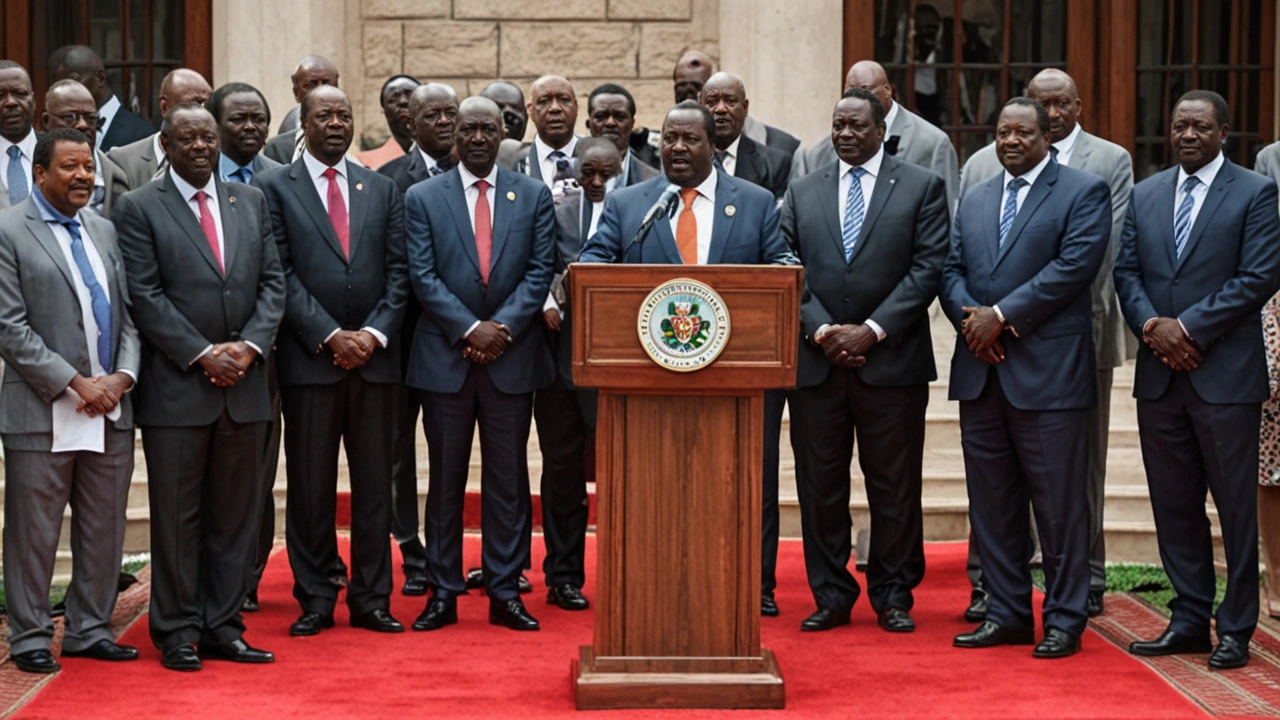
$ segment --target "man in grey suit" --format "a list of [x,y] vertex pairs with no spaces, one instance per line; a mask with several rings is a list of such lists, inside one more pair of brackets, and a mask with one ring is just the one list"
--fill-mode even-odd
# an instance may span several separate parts
[[44,136],[34,150],[35,191],[19,205],[0,213],[0,356],[4,361],[4,391],[0,395],[0,435],[6,452],[5,517],[3,559],[11,659],[26,672],[52,673],[60,668],[49,650],[54,634],[49,602],[50,584],[65,507],[72,505],[73,576],[68,591],[63,655],[109,660],[136,660],[138,649],[114,644],[109,622],[115,605],[129,487],[133,469],[133,422],[130,390],[136,381],[139,364],[139,337],[126,309],[128,285],[112,225],[95,214],[82,211],[92,197],[94,166],[92,140],[72,129],[57,129]]
[[[117,146],[108,151],[108,157],[124,170],[128,190],[135,190],[150,182],[157,176],[158,171],[168,166],[159,132],[128,144]],[[203,104],[208,100],[212,90],[205,78],[195,71],[185,68],[177,68],[166,75],[160,84],[159,106],[162,116],[181,103],[193,102]]]
[[[958,196],[959,171],[957,154],[951,140],[943,131],[894,101],[895,90],[882,66],[874,61],[864,60],[854,64],[847,73],[844,90],[859,87],[869,90],[878,97],[886,109],[886,153],[938,173],[946,185],[949,211],[953,214]],[[797,152],[792,162],[792,180],[838,161],[831,143],[824,139]]]
[[[41,121],[42,126],[48,131],[59,128],[70,128],[81,132],[93,141],[100,119],[93,97],[87,89],[77,81],[68,79],[55,82],[47,91]],[[127,191],[127,179],[122,169],[107,157],[104,151],[94,148],[95,169],[93,194],[87,209],[108,218],[115,197]]]
[[613,83],[606,83],[595,88],[590,94],[588,100],[588,115],[585,123],[591,137],[602,137],[612,142],[621,154],[621,170],[609,178],[607,190],[634,185],[659,175],[659,170],[641,161],[629,147],[635,120],[636,105],[631,93],[621,86]]
[[134,319],[143,338],[142,383],[135,399],[148,471],[151,514],[152,586],[149,631],[167,669],[199,671],[202,658],[251,663],[273,662],[272,654],[247,645],[240,610],[253,557],[261,503],[258,468],[271,411],[266,365],[285,306],[285,279],[272,237],[267,201],[259,190],[239,183],[225,183],[217,176],[218,140],[215,119],[201,104],[185,103],[171,109],[161,125],[161,139],[171,164],[159,179],[120,197],[112,212],[128,271]]
[[32,186],[33,170],[32,158],[38,137],[33,128],[35,99],[30,78],[23,66],[11,61],[0,59],[0,209],[17,205],[29,195]]
[[1280,183],[1280,140],[1263,148],[1258,154],[1255,161],[1255,172],[1267,176]]
[[[1043,105],[1050,115],[1050,138],[1056,161],[1061,165],[1078,168],[1102,177],[1111,189],[1112,226],[1108,251],[1091,289],[1092,323],[1097,366],[1097,403],[1089,412],[1089,478],[1088,487],[1090,555],[1090,582],[1087,611],[1091,617],[1101,614],[1106,585],[1103,516],[1111,391],[1114,368],[1123,365],[1125,358],[1124,322],[1112,277],[1112,261],[1133,186],[1132,162],[1128,152],[1119,146],[1084,131],[1078,120],[1082,106],[1073,78],[1059,69],[1045,69],[1032,78],[1027,88],[1027,96]],[[993,143],[976,152],[964,165],[960,182],[961,194],[1004,171]],[[974,587],[966,617],[971,622],[981,622],[988,600],[981,584],[980,555],[971,535],[968,574]]]

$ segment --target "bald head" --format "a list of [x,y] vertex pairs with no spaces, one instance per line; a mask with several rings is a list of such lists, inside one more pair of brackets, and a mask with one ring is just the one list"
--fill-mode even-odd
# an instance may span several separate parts
[[1050,120],[1050,142],[1059,142],[1071,134],[1077,127],[1082,106],[1075,83],[1071,76],[1059,69],[1051,68],[1040,71],[1029,83],[1026,90],[1026,96],[1039,103],[1047,110]]
[[872,92],[880,101],[887,116],[893,105],[893,95],[894,89],[883,66],[874,61],[865,60],[858,62],[851,66],[846,76],[844,89],[845,93],[854,88],[861,88]]
[[300,60],[291,77],[292,87],[296,103],[300,104],[308,92],[321,85],[338,86],[339,74],[335,65],[327,58],[317,55],[309,55]]
[[577,119],[578,106],[573,86],[566,78],[556,75],[547,75],[539,78],[532,85],[527,109],[535,125],[539,137],[545,144],[554,149],[559,149],[565,146],[572,140]]
[[68,79],[78,81],[89,90],[99,108],[110,100],[113,94],[106,80],[103,61],[91,48],[81,45],[73,45],[60,48],[54,52],[50,59],[50,72],[54,79],[59,80]]
[[522,140],[526,131],[528,119],[528,113],[523,92],[519,86],[506,81],[496,81],[486,86],[479,95],[498,103],[502,114],[506,139]]
[[41,125],[47,131],[62,128],[75,129],[85,134],[93,144],[95,138],[99,119],[96,102],[90,92],[79,82],[69,79],[56,82],[50,86],[45,95],[44,108],[41,118]]
[[703,86],[715,71],[715,66],[711,57],[702,51],[691,50],[684,53],[677,62],[673,74],[673,79],[676,104],[685,100],[696,100]]
[[452,154],[454,146],[454,134],[459,106],[457,95],[451,86],[438,83],[429,83],[416,88],[409,99],[411,126],[415,140],[422,151],[438,161]]
[[212,92],[212,88],[202,75],[195,71],[185,68],[177,68],[166,75],[163,79],[160,86],[159,106],[162,113],[167,113],[169,109],[186,102],[206,103]]
[[711,76],[705,83],[699,96],[699,101],[712,115],[715,121],[713,142],[718,150],[727,150],[741,134],[748,112],[749,103],[746,94],[745,85],[740,76],[726,72],[718,72]]

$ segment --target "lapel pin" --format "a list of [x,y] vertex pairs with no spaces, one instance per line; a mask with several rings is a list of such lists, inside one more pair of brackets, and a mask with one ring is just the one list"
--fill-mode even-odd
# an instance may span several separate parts
[[230,204],[234,205],[236,201],[236,197],[234,196],[229,196],[228,199],[229,204]]
[[509,191],[506,196],[509,201],[513,201],[516,199],[516,195],[513,191]]
[[727,204],[724,209],[724,213],[726,217],[733,217],[736,213],[736,206],[732,204]]
[[896,183],[896,178],[891,178],[889,181],[891,185]]
[[363,189],[363,183],[357,183],[356,186],[357,191],[362,191]]

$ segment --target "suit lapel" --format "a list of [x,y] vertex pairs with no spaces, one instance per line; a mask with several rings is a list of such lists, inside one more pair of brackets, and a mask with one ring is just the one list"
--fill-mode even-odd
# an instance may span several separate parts
[[529,147],[526,162],[526,174],[540,181],[543,180],[539,161],[536,150],[536,142],[532,142]]
[[[1058,164],[1054,161],[1050,161],[1030,189],[1028,194],[1014,220],[1007,237],[997,257],[995,265],[999,265],[1017,241],[1023,229],[1040,204],[1047,198],[1058,175]],[[997,228],[997,243],[999,237]]]
[[480,267],[472,222],[459,171],[455,168],[446,175],[443,184],[443,197],[453,216],[455,225],[458,230],[458,237],[463,246],[465,253],[479,273]]
[[754,184],[758,184],[763,175],[758,166],[758,156],[754,142],[749,137],[742,135],[739,141],[737,159],[736,157],[734,177]]
[[516,193],[509,188],[513,184],[504,169],[499,168],[496,180],[493,213],[491,259],[490,270],[495,267],[505,246],[515,207]]
[[58,268],[73,293],[76,292],[75,283],[64,253],[52,231],[40,215],[39,211],[32,200],[27,200],[30,206],[25,214],[28,220],[27,226],[32,235]]
[[1071,155],[1070,162],[1066,164],[1070,167],[1084,170],[1088,169],[1087,165],[1093,149],[1089,134],[1081,130]]
[[[223,272],[195,215],[182,197],[172,178],[171,172],[166,172],[160,186],[162,202],[179,227],[183,230],[189,240],[209,265],[211,269],[221,277]],[[224,222],[224,244],[227,230]],[[222,196],[218,199],[222,203]]]
[[999,225],[998,221],[1001,211],[1001,204],[1003,196],[1003,168],[1000,175],[985,184],[986,195],[982,204],[982,236],[985,240],[984,244],[988,252],[988,260],[992,268],[996,266],[999,241]]
[[1191,230],[1187,243],[1175,265],[1175,269],[1180,268],[1186,261],[1212,221],[1214,214],[1226,196],[1230,185],[1234,179],[1234,170],[1229,160],[1225,160],[1208,191]]
[[235,196],[230,194],[225,183],[215,179],[223,230],[223,256],[224,274],[229,276],[231,272],[240,242],[238,219],[238,211],[235,205]]
[[317,191],[315,184],[309,174],[304,160],[300,159],[291,164],[290,176],[294,193],[297,198],[329,247],[343,262],[347,262],[347,258],[341,247],[339,240]]
[[912,135],[910,131],[911,118],[906,108],[898,104],[898,113],[895,119],[892,127],[886,128],[885,135],[886,139],[896,135],[899,139],[894,157],[905,157]]
[[1174,267],[1178,261],[1176,254],[1174,233],[1175,199],[1178,168],[1176,165],[1164,172],[1164,176],[1160,178],[1155,200],[1157,210],[1154,214],[1159,224],[1158,236],[1161,240],[1170,267]]
[[871,229],[874,225],[888,200],[896,184],[897,166],[889,155],[882,158],[881,172],[874,185],[871,201],[867,211],[856,242],[850,257],[849,262],[853,261],[868,242]]
[[818,194],[822,214],[826,219],[830,234],[840,258],[844,259],[844,251],[842,231],[843,220],[839,212],[840,177],[838,169],[839,165],[822,170],[824,190]]
[[[707,259],[707,264],[719,264],[735,223],[738,199],[738,190],[736,186],[726,173],[719,171],[716,193],[715,208],[712,219],[712,233]],[[731,212],[725,211],[731,206],[736,209]]]
[[351,260],[356,257],[358,245],[362,238],[362,231],[368,211],[370,189],[366,187],[364,182],[366,170],[347,159],[346,166],[348,181],[349,210],[348,215],[349,223],[349,252]]

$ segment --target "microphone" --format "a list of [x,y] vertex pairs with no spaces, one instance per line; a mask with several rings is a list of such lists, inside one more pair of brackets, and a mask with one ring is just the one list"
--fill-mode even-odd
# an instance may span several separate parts
[[674,184],[669,184],[646,214],[635,235],[624,249],[621,256],[625,257],[632,245],[642,244],[645,236],[659,218],[666,216],[671,210],[681,188]]

